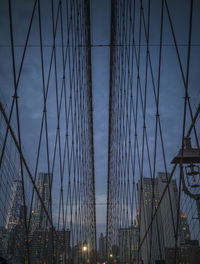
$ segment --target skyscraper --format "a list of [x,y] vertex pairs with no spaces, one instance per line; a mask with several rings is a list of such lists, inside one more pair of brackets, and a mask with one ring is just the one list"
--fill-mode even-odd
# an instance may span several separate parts
[[[143,258],[144,264],[149,263],[154,263],[157,260],[165,260],[165,248],[175,247],[175,233],[176,229],[177,213],[181,214],[180,215],[180,219],[178,232],[177,245],[184,241],[190,237],[189,227],[187,224],[187,220],[183,217],[183,213],[177,210],[178,208],[178,196],[176,180],[171,180],[171,181],[159,207],[159,208],[149,231],[145,239],[141,248],[141,254]],[[168,181],[170,175],[165,173],[160,172],[157,174],[157,178],[153,179],[149,178],[144,178],[138,182],[138,202],[140,206],[139,222],[140,226],[140,241],[142,240],[151,221],[152,215],[152,211],[154,212],[162,195]],[[153,188],[154,190],[154,199],[153,196]]]
[[[47,226],[46,227],[48,221],[47,220],[47,216],[44,210],[40,200],[37,194],[35,194],[35,199],[34,210],[31,212],[33,213],[32,220],[33,218],[32,225],[32,229],[34,230],[39,229],[41,230],[45,230]],[[49,179],[53,178],[52,177],[52,174],[44,173],[40,172],[38,178],[38,183],[37,187],[39,191],[40,196],[48,212],[49,210],[50,212],[50,206],[49,202],[50,196],[50,188]]]
[[135,263],[138,259],[138,247],[139,235],[139,231],[137,226],[132,224],[132,225],[126,228],[120,228],[118,232],[119,238],[119,262],[122,263],[126,264],[131,263]]
[[27,249],[26,245],[27,237],[25,228],[24,213],[25,209],[24,206],[21,206],[20,210],[20,214],[19,221],[12,229],[7,232],[7,253],[12,259],[13,263],[14,263],[18,264],[25,263],[26,256],[26,249]]
[[[30,243],[29,241],[30,249],[30,262],[35,264],[35,263],[39,264],[44,263],[53,263],[53,259],[51,259],[53,247],[54,243],[52,235],[52,231],[50,227],[46,212],[45,212],[40,200],[37,194],[35,194],[34,210],[32,210],[31,233],[29,237]],[[38,182],[37,187],[41,198],[45,207],[48,212],[50,211],[50,206],[49,202],[50,196],[50,186],[49,182],[52,177],[52,174],[44,173],[40,172],[38,176]]]
[[[178,201],[178,192],[177,187],[176,180],[172,179],[170,185],[169,183],[168,189],[165,194],[162,200],[162,202],[160,206],[160,215],[161,219],[160,220],[162,223],[163,234],[164,242],[164,246],[167,247],[174,246],[175,242],[174,236],[176,228],[177,215]],[[167,179],[171,176],[168,174],[166,178],[166,174],[161,172],[158,172],[156,182],[157,182],[158,198],[160,199],[163,192],[166,186],[167,182]]]
[[57,231],[57,237],[54,237],[55,243],[56,251],[58,258],[57,263],[69,263],[70,259],[71,252],[70,251],[70,231],[68,228],[67,230],[63,230]]
[[105,260],[106,258],[106,237],[102,235],[104,234],[102,233],[101,232],[99,239],[99,256],[100,260]]
[[[151,221],[152,215],[152,210],[154,211],[158,203],[159,199],[159,194],[157,186],[157,179],[154,180],[150,178],[144,178],[138,182],[138,186],[139,220],[139,238],[141,242]],[[158,247],[164,244],[163,232],[162,231],[160,210],[156,213],[156,217],[152,224],[151,228],[147,234],[145,239],[143,242],[141,249],[141,257],[144,263],[145,264],[149,263],[153,264],[157,260],[164,259],[164,247]],[[153,188],[154,190],[154,198],[152,201]]]
[[190,264],[199,263],[200,257],[200,249],[199,245],[198,240],[186,240],[184,244],[177,248],[166,248],[166,264],[174,264],[175,262],[175,255],[176,257],[176,263]]
[[13,182],[11,189],[11,196],[9,204],[8,213],[6,221],[6,229],[10,230],[14,228],[18,223],[20,219],[20,211],[22,206],[24,206],[23,199],[23,195],[22,184],[21,180],[18,179]]

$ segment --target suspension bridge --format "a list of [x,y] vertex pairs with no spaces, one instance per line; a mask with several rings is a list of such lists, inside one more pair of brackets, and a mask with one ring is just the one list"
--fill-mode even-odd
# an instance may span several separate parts
[[[56,263],[75,264],[96,263],[143,264],[200,263],[200,115],[199,62],[200,55],[199,16],[200,6],[197,0],[184,1],[160,0],[110,0],[110,42],[106,44],[92,42],[92,32],[91,5],[95,2],[87,0],[36,0],[22,1],[3,0],[0,4],[0,52],[1,56],[0,71],[0,263]],[[107,175],[101,179],[107,181],[106,204],[105,235],[98,236],[98,224],[96,194],[99,188],[95,183],[95,166],[98,162],[95,157],[95,150],[102,147],[95,143],[94,111],[94,80],[92,60],[93,50],[106,47],[110,49],[109,66],[109,82],[106,88],[109,92],[107,145]]]

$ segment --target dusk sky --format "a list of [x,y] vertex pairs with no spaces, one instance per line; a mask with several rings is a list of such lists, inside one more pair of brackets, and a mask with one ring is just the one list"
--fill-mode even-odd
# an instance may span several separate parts
[[[106,214],[107,170],[108,148],[108,120],[109,98],[110,26],[110,1],[106,0],[91,0],[91,9],[92,79],[93,88],[94,132],[95,168],[96,193],[97,227],[98,232],[105,232]],[[184,100],[184,90],[171,33],[167,16],[164,17],[163,50],[163,60],[161,76],[160,107],[160,111],[168,168],[171,168],[170,162],[180,148],[181,144],[181,134]],[[21,120],[22,142],[30,168],[34,168],[39,130],[41,119],[42,108],[41,83],[39,53],[39,38],[37,28],[37,22],[34,22],[27,54],[21,78],[19,89],[19,104]],[[13,79],[9,77],[12,73],[12,67],[10,54],[10,42],[7,0],[1,0],[0,6],[0,99],[6,108],[7,114],[10,107],[13,94]],[[193,113],[197,108],[200,101],[200,90],[199,86],[200,78],[200,36],[199,32],[200,18],[200,4],[195,1],[191,57],[191,64],[189,84],[189,91]],[[185,72],[186,66],[186,62],[188,30],[188,19],[189,5],[187,0],[177,0],[168,1],[174,25],[181,58]],[[28,24],[34,0],[18,0],[13,2],[14,31],[16,50],[16,62],[18,70],[22,54]],[[159,21],[160,17],[158,0],[152,1],[152,22],[150,34],[150,49],[156,78],[157,74],[159,44]],[[155,117],[156,111],[152,89],[148,90],[147,114],[147,127],[149,134],[150,151],[153,155]],[[50,24],[48,0],[41,1],[43,15],[45,55],[45,65],[49,65],[50,50],[52,43],[52,36],[48,31],[48,22]],[[55,110],[54,90],[50,88],[48,105],[50,142],[54,142],[55,122],[56,117]],[[145,71],[145,46],[141,48],[141,76]],[[157,171],[163,170],[163,162],[161,159],[158,163]],[[46,169],[41,161],[39,171]],[[189,114],[188,118],[187,127],[190,123]],[[140,112],[139,115],[142,121],[142,115]],[[12,126],[16,126],[15,121]],[[53,145],[49,147],[53,150]],[[159,155],[161,150],[157,150]],[[199,129],[197,134],[200,136]],[[141,81],[144,82],[143,76]]]

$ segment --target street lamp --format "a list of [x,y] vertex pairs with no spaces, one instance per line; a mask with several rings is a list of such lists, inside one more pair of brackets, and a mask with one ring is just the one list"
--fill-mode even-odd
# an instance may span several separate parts
[[111,251],[108,255],[108,264],[112,263],[113,259],[113,253]]
[[82,247],[82,251],[85,252],[87,252],[87,245],[83,245]]
[[81,248],[82,254],[81,254],[83,259],[83,263],[87,263],[88,259],[88,245],[86,241],[85,240],[82,244]]
[[[198,218],[200,221],[200,167],[200,149],[198,148],[192,148],[191,142],[191,138],[187,136],[184,140],[184,148],[180,150],[177,156],[173,159],[171,163],[178,164],[180,165],[180,172],[181,178],[183,185],[183,190],[185,194],[196,201],[197,210],[198,214]],[[184,174],[184,170],[185,168],[185,172]],[[194,192],[190,191],[194,190]]]

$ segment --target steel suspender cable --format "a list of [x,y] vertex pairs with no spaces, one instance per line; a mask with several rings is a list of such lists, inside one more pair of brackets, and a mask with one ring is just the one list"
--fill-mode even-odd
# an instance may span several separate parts
[[[90,15],[90,1],[82,0],[69,1],[53,0],[45,6],[43,1],[36,0],[33,4],[24,48],[21,59],[17,60],[21,56],[14,56],[18,46],[13,40],[15,32],[13,25],[15,17],[11,13],[11,4],[8,10],[10,15],[11,45],[12,54],[15,95],[12,101],[9,116],[4,108],[2,98],[0,106],[2,121],[1,133],[3,140],[1,146],[1,170],[4,176],[13,162],[10,154],[11,162],[7,161],[8,151],[8,143],[11,142],[21,164],[21,173],[23,188],[24,212],[23,229],[20,235],[16,228],[23,223],[18,220],[14,229],[7,229],[8,235],[7,244],[15,243],[16,245],[13,249],[5,247],[5,258],[9,253],[13,261],[23,257],[24,243],[27,243],[26,263],[34,263],[41,261],[47,263],[81,263],[85,261],[96,262],[96,227],[95,194],[94,156],[93,127],[93,105],[91,63]],[[32,68],[37,72],[38,79],[33,90],[39,97],[33,95],[34,103],[39,99],[41,104],[38,110],[36,104],[34,110],[38,115],[34,141],[38,141],[35,152],[30,149],[29,154],[33,157],[30,162],[25,150],[30,132],[24,135],[24,114],[18,111],[24,107],[21,99],[24,95],[25,89],[22,78],[29,79],[28,89],[33,88],[30,80],[30,76],[25,74],[27,63],[32,67],[37,59],[37,67]],[[12,186],[15,179],[10,172],[6,177],[7,182],[2,181],[2,186],[5,185],[5,192],[8,199],[7,203],[0,198],[1,224],[8,222],[8,214],[12,215],[12,200],[16,193],[12,193]],[[34,54],[31,41],[33,32],[38,43]],[[46,38],[53,41],[51,46],[46,45]],[[17,119],[14,118],[14,104],[16,104]],[[25,241],[22,240],[25,229],[26,237]],[[87,247],[87,251],[83,253],[83,246]],[[15,68],[15,64],[20,67],[18,72]],[[13,165],[16,174],[18,165],[16,161],[16,169]],[[0,184],[0,196],[3,191]],[[15,122],[17,126],[17,134],[15,130]],[[27,112],[31,120],[33,117]],[[33,99],[27,97],[26,101]],[[50,16],[45,17],[45,12]],[[41,170],[45,171],[38,174]],[[34,56],[30,55],[32,51]],[[16,241],[11,237],[15,237]]]
[[[169,163],[169,150],[166,139],[166,126],[163,114],[163,106],[166,102],[162,99],[166,93],[166,84],[162,81],[167,77],[163,70],[167,66],[170,73],[170,64],[167,57],[171,53],[166,51],[167,46],[164,42],[168,32],[172,33],[173,45],[179,62],[172,65],[181,71],[185,93],[185,103],[188,107],[188,112],[186,107],[182,114],[185,119],[189,113],[192,121],[186,121],[190,126],[188,136],[192,131],[198,149],[199,147],[199,137],[196,129],[199,111],[198,107],[195,115],[193,115],[187,87],[188,83],[189,66],[191,66],[190,51],[194,44],[191,40],[192,22],[192,13],[190,14],[188,44],[187,68],[185,73],[180,53],[174,28],[177,20],[172,18],[167,1],[161,1],[158,6],[152,1],[111,1],[111,31],[110,56],[110,85],[109,118],[108,163],[107,194],[107,227],[106,231],[107,237],[107,254],[108,262],[112,263],[112,258],[121,263],[139,263],[143,260],[145,264],[168,259],[172,253],[180,257],[183,243],[188,243],[183,239],[190,238],[190,231],[197,239],[200,232],[194,233],[198,226],[190,219],[194,212],[193,201],[184,195],[181,189],[181,178],[176,177],[176,164],[170,168]],[[158,50],[153,50],[152,42],[156,38],[154,34],[156,30],[160,32]],[[155,121],[152,121],[151,115],[155,108]],[[178,137],[184,139],[186,134],[184,133]],[[113,250],[118,246],[118,252]],[[192,205],[190,211],[188,204]],[[184,147],[182,142],[182,154]],[[155,127],[153,132],[151,127]]]

